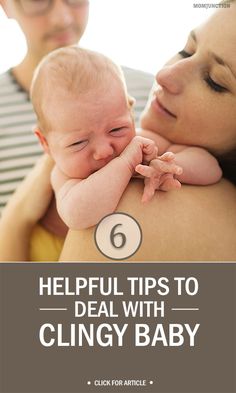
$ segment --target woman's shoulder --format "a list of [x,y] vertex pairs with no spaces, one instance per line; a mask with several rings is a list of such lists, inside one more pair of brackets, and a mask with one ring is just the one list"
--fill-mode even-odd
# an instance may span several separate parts
[[156,193],[151,202],[144,204],[141,203],[141,199],[143,190],[143,184],[139,180],[135,179],[130,182],[119,204],[118,209],[122,211],[126,211],[139,217],[146,222],[153,216],[162,220],[168,225],[168,221],[164,218],[172,218],[176,226],[181,218],[191,217],[191,219],[198,220],[197,211],[200,215],[202,220],[212,216],[213,213],[215,218],[221,216],[228,220],[228,217],[232,217],[233,210],[236,214],[236,187],[227,180],[223,179],[216,184],[207,186],[200,186],[182,185],[181,189],[168,192],[164,192],[160,191]]
[[141,205],[140,200],[142,192],[142,185],[137,182],[132,182],[121,202],[119,209],[128,213],[137,219],[143,231],[143,245],[133,259],[146,260],[236,260],[236,244],[235,240],[236,234],[236,187],[223,178],[219,183],[209,186],[194,186],[186,185],[182,186],[180,190],[169,192],[157,192],[153,200],[148,205]]
[[[138,221],[142,231],[142,243],[139,249],[129,260],[134,261],[223,261],[229,261],[236,260],[236,244],[235,240],[236,232],[236,188],[230,183],[224,179],[215,185],[207,186],[193,186],[185,185],[179,190],[168,192],[157,192],[152,201],[146,204],[140,203],[143,189],[143,183],[134,179],[129,184],[119,204],[117,210],[128,214]],[[62,259],[73,260],[93,260],[103,261],[107,259],[100,254],[96,247],[94,240],[94,228],[89,230],[70,233]]]
[[[156,194],[151,202],[145,205],[141,205],[145,209],[151,210],[160,204],[165,210],[171,208],[173,211],[177,205],[182,211],[184,207],[187,213],[189,207],[194,204],[195,205],[203,208],[208,207],[213,210],[221,207],[225,210],[225,203],[227,202],[235,206],[236,200],[236,188],[233,184],[223,178],[221,181],[213,185],[205,186],[200,186],[182,185],[181,189],[168,192],[161,192],[163,191],[156,192]],[[119,206],[123,208],[134,209],[140,204],[141,197],[143,190],[143,183],[136,179],[132,179],[122,198]],[[183,206],[183,201],[188,202],[187,205]],[[133,203],[130,203],[131,199]]]

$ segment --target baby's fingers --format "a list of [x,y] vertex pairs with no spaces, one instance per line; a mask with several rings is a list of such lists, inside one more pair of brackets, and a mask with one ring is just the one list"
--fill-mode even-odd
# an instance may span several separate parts
[[160,160],[168,162],[173,161],[175,158],[175,154],[171,152],[167,152],[158,157]]
[[[179,166],[175,164],[170,164],[169,168],[170,168],[169,172],[174,175],[180,175],[184,172],[183,171],[182,167]],[[168,169],[167,167],[167,171],[168,173]]]
[[181,188],[181,183],[176,179],[172,177],[167,177],[162,183],[160,186],[160,190],[165,191],[169,191],[174,189],[178,189]]
[[143,160],[149,163],[152,160],[156,158],[157,158],[158,150],[157,146],[156,146],[153,141],[152,143],[144,145],[143,148]]
[[175,175],[180,175],[184,172],[183,171],[182,167],[179,166],[174,163],[165,161],[160,161],[159,163],[159,167],[162,171],[164,173],[169,173]]
[[149,166],[140,164],[136,166],[135,169],[136,172],[145,177],[151,178],[149,177],[153,176],[154,171],[155,172],[153,168]]
[[145,185],[143,194],[141,202],[144,203],[146,203],[150,201],[154,195],[155,193],[155,189],[152,185],[151,182],[147,181],[146,183],[145,181]]

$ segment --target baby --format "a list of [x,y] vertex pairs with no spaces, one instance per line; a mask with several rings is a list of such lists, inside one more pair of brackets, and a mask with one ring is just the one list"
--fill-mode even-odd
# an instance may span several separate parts
[[[193,184],[206,184],[216,182],[222,176],[217,161],[207,152],[200,148],[171,146],[173,151],[177,151],[176,155],[171,151],[158,157],[158,148],[163,152],[169,142],[149,131],[141,131],[136,136],[132,111],[134,101],[128,94],[121,69],[108,58],[100,54],[76,47],[70,47],[57,50],[48,55],[40,64],[34,76],[31,91],[31,97],[38,120],[36,133],[45,151],[53,157],[55,165],[51,178],[53,188],[55,192],[58,212],[67,226],[73,229],[81,229],[97,224],[105,215],[114,212],[123,193],[132,176],[138,173],[145,177],[143,201],[149,201],[157,188],[166,191],[180,187],[180,182],[189,182]],[[200,157],[201,164],[192,169],[191,157],[193,153]],[[185,156],[183,168],[179,167],[177,156],[181,150]],[[155,138],[159,145],[157,150]],[[207,171],[210,165],[212,171]]]

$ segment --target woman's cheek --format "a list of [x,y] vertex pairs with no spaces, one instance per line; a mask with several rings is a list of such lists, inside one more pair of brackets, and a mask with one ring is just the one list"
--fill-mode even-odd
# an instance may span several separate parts
[[155,131],[156,131],[157,125],[157,120],[156,120],[154,115],[151,110],[150,106],[148,107],[147,107],[142,115],[141,120],[141,127],[145,129],[149,129]]

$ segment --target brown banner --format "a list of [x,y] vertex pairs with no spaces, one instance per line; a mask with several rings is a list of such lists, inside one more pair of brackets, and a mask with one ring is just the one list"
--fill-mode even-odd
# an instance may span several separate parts
[[235,369],[236,363],[235,333],[236,329],[236,298],[235,294],[236,264],[203,264],[113,263],[99,264],[95,263],[81,264],[0,264],[1,282],[1,336],[0,393],[40,393],[133,392],[192,393],[236,393]]

